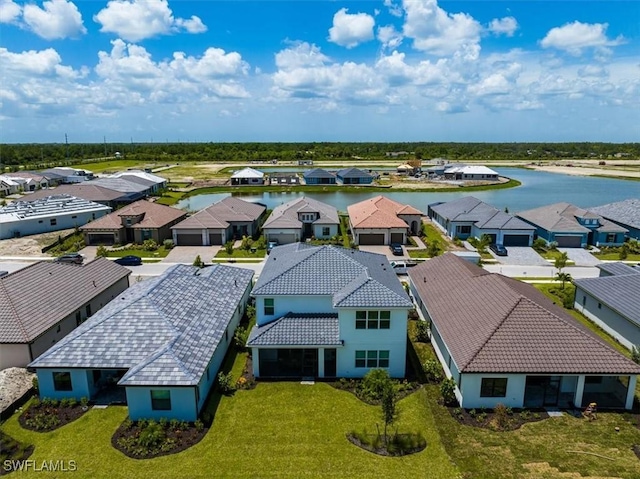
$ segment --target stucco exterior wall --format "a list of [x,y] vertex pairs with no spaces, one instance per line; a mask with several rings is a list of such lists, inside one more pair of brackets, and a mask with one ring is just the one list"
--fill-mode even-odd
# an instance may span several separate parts
[[[187,387],[126,387],[126,395],[130,420],[147,419],[153,419],[157,420],[161,418],[184,420],[185,421],[195,421],[197,418],[196,395],[195,391],[196,387],[191,386]],[[170,390],[171,410],[152,410],[151,390]]]
[[[60,213],[46,217],[35,217],[8,222],[3,222],[0,226],[0,239],[11,238],[17,236],[25,236],[42,233],[74,228],[83,226],[90,221],[100,218],[111,211],[106,209],[101,211]],[[51,219],[55,219],[56,225],[51,225]]]
[[[36,371],[38,379],[39,393],[41,398],[50,398],[54,399],[69,398],[74,398],[79,399],[83,397],[90,398],[91,392],[87,377],[86,370],[82,369],[48,368],[38,368]],[[59,372],[71,372],[71,380],[72,390],[68,391],[56,391],[54,387],[54,373]]]
[[[274,320],[290,312],[299,313],[336,313],[333,308],[332,297],[329,295],[323,295],[313,296],[309,295],[301,296],[288,296],[284,295],[270,296],[261,295],[256,297],[256,321],[258,325],[262,325]],[[274,315],[268,315],[264,314],[264,298],[274,298]]]
[[[338,225],[334,224],[313,224],[313,233],[316,238],[321,239],[329,239],[334,236],[338,235]],[[323,235],[323,229],[328,227],[330,231],[328,235]]]

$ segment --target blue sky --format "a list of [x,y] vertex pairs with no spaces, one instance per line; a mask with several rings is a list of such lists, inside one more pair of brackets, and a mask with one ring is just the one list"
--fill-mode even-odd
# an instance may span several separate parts
[[65,132],[73,142],[178,141],[639,141],[640,127],[640,1],[484,1],[462,2],[429,0],[331,1],[196,1],[180,0],[42,1],[0,0],[0,142],[63,142]]

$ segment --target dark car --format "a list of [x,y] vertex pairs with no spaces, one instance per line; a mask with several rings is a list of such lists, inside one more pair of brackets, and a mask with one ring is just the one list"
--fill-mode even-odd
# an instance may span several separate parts
[[120,265],[125,266],[132,266],[141,265],[142,263],[142,258],[138,256],[132,255],[128,255],[114,260],[114,262]]
[[404,253],[402,247],[402,245],[398,243],[393,243],[389,246],[391,251],[394,256],[402,256]]
[[496,255],[501,256],[505,256],[509,255],[507,250],[504,246],[496,244],[492,244],[491,246],[490,244],[490,248]]
[[68,263],[78,264],[82,264],[84,260],[84,256],[78,253],[69,253],[58,257],[53,261],[57,262]]
[[274,247],[278,246],[278,242],[276,241],[269,241],[267,245],[267,248],[266,251],[268,255]]

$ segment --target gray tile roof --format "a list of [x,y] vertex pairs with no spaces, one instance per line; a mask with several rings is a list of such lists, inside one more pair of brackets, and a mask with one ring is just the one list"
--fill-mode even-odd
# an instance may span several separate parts
[[253,295],[332,295],[334,307],[392,307],[407,308],[412,306],[407,295],[384,255],[330,246],[313,246],[297,243],[274,248],[267,259],[263,270],[253,291]]
[[126,200],[126,195],[121,192],[106,188],[90,181],[87,181],[82,183],[76,184],[61,185],[54,188],[42,189],[28,195],[29,200],[33,200],[53,195],[65,194],[91,201],[101,202],[118,201],[122,201]]
[[84,265],[42,261],[0,278],[0,343],[29,343],[63,319],[79,310],[94,298],[108,289],[116,283],[131,274],[130,270],[104,258],[98,258]]
[[436,327],[450,351],[456,364],[462,372],[568,374],[640,374],[640,366],[623,356],[553,303],[532,286],[497,274],[492,274],[452,254],[446,254],[411,268],[408,274]]
[[583,290],[624,317],[640,326],[640,274],[634,271],[628,274],[619,274],[594,278],[576,279],[574,282],[575,286]]
[[266,209],[264,205],[248,202],[232,196],[229,196],[220,201],[215,203],[173,226],[172,229],[206,228],[219,229],[226,229],[232,222],[251,222],[256,220],[263,214]]
[[630,266],[621,262],[605,263],[603,262],[596,265],[597,268],[611,275],[639,274],[640,274],[640,268]]
[[335,207],[308,197],[300,197],[276,207],[269,216],[263,225],[263,229],[276,228],[302,228],[303,224],[299,219],[299,213],[318,213],[320,217],[313,222],[315,224],[339,224],[339,220],[338,213]]
[[320,168],[316,168],[305,172],[303,174],[304,178],[335,178],[335,174],[332,173],[326,170]]
[[430,208],[444,218],[454,221],[463,221],[474,222],[477,227],[483,229],[524,230],[534,230],[535,228],[529,224],[509,214],[499,210],[494,207],[483,202],[472,196],[469,196],[432,206]]
[[374,176],[368,172],[362,170],[354,167],[342,169],[337,172],[337,176],[341,178],[353,178],[370,177]]
[[562,202],[516,213],[517,216],[534,225],[536,225],[548,231],[559,232],[587,233],[592,231],[578,222],[577,217],[599,219],[600,225],[596,230],[602,232],[627,232],[627,230],[613,223],[590,211],[578,207],[565,202]]
[[198,383],[219,343],[224,340],[225,331],[253,277],[254,271],[218,264],[202,269],[184,265],[174,265],[161,276],[135,284],[32,363],[30,367],[110,368],[129,369],[120,381],[119,385],[194,385]]
[[106,177],[102,177],[91,181],[92,184],[113,190],[128,194],[143,194],[148,190],[148,186],[137,183],[124,178]]
[[330,346],[341,345],[339,334],[339,323],[337,314],[324,313],[314,314],[298,314],[290,313],[280,318],[263,326],[254,326],[247,342],[248,346]]
[[633,198],[622,201],[591,208],[589,208],[592,212],[596,213],[608,219],[624,225],[627,225],[633,228],[640,229],[640,198]]

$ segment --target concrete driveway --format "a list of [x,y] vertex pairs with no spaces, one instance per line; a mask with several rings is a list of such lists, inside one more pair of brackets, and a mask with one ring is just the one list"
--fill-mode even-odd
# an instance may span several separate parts
[[366,246],[360,246],[358,250],[374,253],[381,254],[387,257],[391,261],[393,260],[410,259],[407,253],[407,250],[405,246],[402,246],[404,255],[400,256],[394,256],[391,251],[388,245],[370,245]]
[[175,246],[162,261],[164,263],[177,263],[192,264],[196,257],[196,256],[200,255],[201,259],[206,263],[211,263],[211,261],[217,253],[222,247],[220,246]]
[[521,247],[507,246],[508,256],[498,256],[488,249],[494,258],[496,258],[501,264],[533,266],[548,266],[551,264],[542,257],[531,247]]
[[558,248],[559,251],[567,253],[568,258],[574,262],[576,266],[593,266],[597,265],[601,263],[601,261],[591,254],[589,251],[582,248]]

